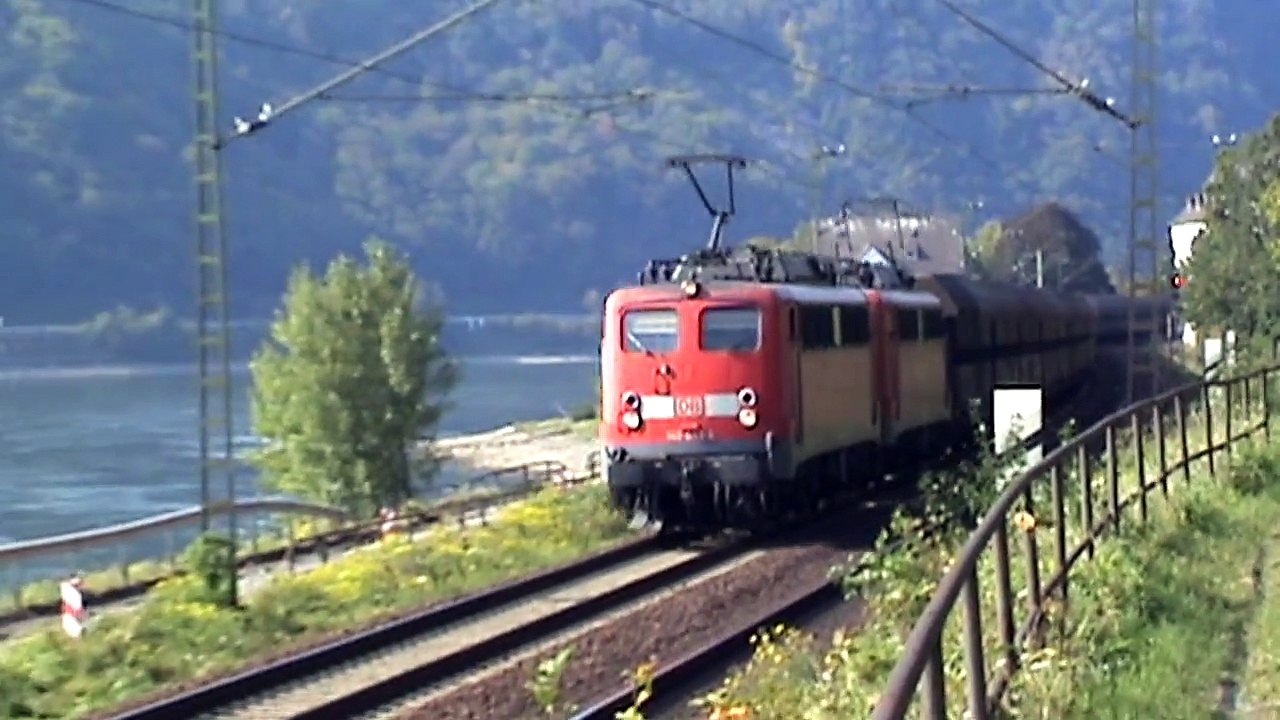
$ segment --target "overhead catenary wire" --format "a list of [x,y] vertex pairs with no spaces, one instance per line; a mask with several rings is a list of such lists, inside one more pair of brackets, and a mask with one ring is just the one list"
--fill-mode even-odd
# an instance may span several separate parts
[[[338,55],[309,49],[218,28],[210,33],[228,41],[374,73],[414,86],[429,85],[451,93],[436,95],[421,94],[385,95],[335,95],[327,90],[316,96],[318,100],[344,102],[528,102],[543,110],[580,120],[600,112],[612,110],[623,104],[643,102],[667,94],[661,91],[646,88],[586,93],[536,93],[530,92],[508,93],[476,91],[429,79],[421,79],[380,66]],[[130,8],[105,0],[60,0],[94,7],[140,20],[168,26],[186,32],[196,32],[195,24],[171,16]],[[688,152],[689,146],[676,143],[657,134],[619,124],[617,130],[632,137],[647,137],[650,141],[667,148]],[[578,109],[557,106],[552,103],[591,102],[606,103],[600,106]],[[770,173],[779,175],[783,180],[804,186],[770,165],[755,163],[756,167]]]
[[[425,78],[419,78],[387,68],[378,66],[366,70],[415,87],[425,85],[437,88],[449,94],[406,96],[406,100],[452,102],[529,102],[533,101],[566,102],[618,99],[644,91],[634,89],[593,93],[533,93],[529,92],[509,93],[473,90]],[[210,33],[229,42],[350,68],[361,67],[361,61],[340,55],[306,48],[227,30],[218,29]],[[173,16],[126,7],[107,0],[56,0],[94,7],[112,13],[174,28],[186,32],[196,32],[195,24]],[[366,98],[326,94],[324,100],[345,101],[376,101],[383,98],[370,95]]]
[[[218,29],[211,33],[228,41],[351,68],[354,77],[363,72],[377,73],[408,84],[434,86],[452,94],[446,95],[403,96],[403,100],[429,101],[526,102],[539,100],[568,102],[573,100],[565,94],[550,93],[544,98],[535,93],[491,93],[469,90],[433,80],[416,78],[373,64],[330,53],[313,50],[232,31]],[[911,108],[900,107],[873,93],[796,64],[762,46],[650,0],[634,0],[661,12],[676,13],[677,17],[690,22],[713,34],[763,53],[771,59],[803,72],[814,74],[824,82],[834,83],[847,92],[884,104],[903,113],[941,138],[956,145],[963,152],[991,170],[1000,170],[999,165],[926,119],[914,114]],[[189,32],[196,32],[194,24],[172,16],[126,7],[107,0],[59,0],[88,6]],[[281,109],[297,107],[288,102],[280,108],[265,107],[270,110],[240,125],[245,131],[255,131],[268,121],[279,117]],[[331,93],[335,86],[314,89],[309,92],[320,90],[314,99],[334,101],[348,101],[348,96],[338,96]],[[624,99],[634,89],[615,92],[610,99]],[[383,99],[370,95],[363,101],[374,102]],[[487,0],[477,4],[485,6],[499,0]],[[806,185],[788,177],[789,182]]]
[[1087,78],[1077,82],[1052,68],[1028,51],[1022,48],[989,25],[958,6],[951,0],[936,0],[943,6],[969,25],[992,39],[1016,56],[1059,84],[1063,89],[1077,96],[1096,111],[1106,114],[1134,129],[1140,124],[1138,120],[1118,111],[1114,107],[1114,99],[1101,97],[1087,87],[1088,83]]
[[285,101],[281,106],[275,107],[265,104],[256,120],[245,123],[237,122],[237,132],[221,140],[222,146],[257,131],[270,122],[301,107],[348,83],[372,69],[401,55],[428,40],[446,32],[487,10],[503,0],[479,0],[474,3],[425,28],[330,79]]
[[853,84],[792,60],[760,44],[707,22],[656,0],[630,0],[639,5],[684,22],[712,35],[745,48],[772,61],[844,91],[856,97],[868,100],[887,109],[901,113],[937,137],[955,146],[972,159],[998,172],[1001,168],[999,164],[931,121],[915,113],[912,108],[903,107],[881,94]]
[[888,94],[900,93],[918,96],[905,101],[903,107],[911,107],[948,100],[966,100],[972,96],[998,95],[1011,96],[1055,95],[1069,94],[1073,91],[1063,88],[988,87],[969,85],[948,84],[944,85],[880,85],[881,92]]
[[638,102],[652,98],[660,92],[647,88],[636,88],[627,90],[615,91],[575,93],[494,93],[478,91],[460,91],[449,94],[378,94],[356,95],[351,94],[337,95],[326,94],[319,99],[336,102],[371,103],[457,102],[491,102],[495,103],[544,102],[570,103],[581,102],[596,102],[613,103],[619,101],[631,101]]

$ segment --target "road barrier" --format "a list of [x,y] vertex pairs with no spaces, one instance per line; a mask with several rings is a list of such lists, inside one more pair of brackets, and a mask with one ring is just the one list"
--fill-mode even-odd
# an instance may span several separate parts
[[[947,719],[945,662],[953,649],[944,647],[944,628],[956,604],[963,601],[962,639],[968,720],[987,720],[994,716],[1025,651],[1034,650],[1042,638],[1051,603],[1065,609],[1070,571],[1082,557],[1092,557],[1096,543],[1106,534],[1120,531],[1125,511],[1136,504],[1141,523],[1148,519],[1148,496],[1156,487],[1167,496],[1171,476],[1178,475],[1188,484],[1192,481],[1191,463],[1205,459],[1211,476],[1218,474],[1218,455],[1230,457],[1234,443],[1260,432],[1271,439],[1272,390],[1280,365],[1235,377],[1190,384],[1119,410],[1052,452],[1007,486],[968,538],[908,636],[902,654],[876,704],[870,720],[900,720],[906,717],[919,691],[922,704],[920,716],[928,720]],[[983,554],[994,547],[997,639],[991,657],[995,660],[988,675],[988,648],[984,647],[982,592],[978,570]],[[1022,532],[1026,579],[1026,600],[1018,599],[1012,589],[1009,527],[1015,515],[1023,527],[1030,518],[1034,525]],[[1132,451],[1137,473],[1137,489],[1120,496],[1120,450],[1117,445],[1117,431],[1127,428],[1134,436]],[[1070,513],[1083,538],[1072,548],[1067,544],[1068,502],[1064,473],[1074,464],[1081,509]],[[1205,431],[1205,448],[1190,453],[1187,406],[1198,401]],[[1053,575],[1042,582],[1040,552],[1035,524],[1052,531]],[[1051,488],[1050,516],[1041,520],[1034,509],[1037,484],[1047,479]],[[1156,444],[1156,469],[1150,473],[1141,432],[1149,422]],[[1090,448],[1102,443],[1105,482],[1096,489]],[[1105,491],[1108,511],[1103,518],[1094,518],[1095,490]],[[1026,602],[1026,620],[1018,627],[1015,622],[1015,604]],[[1225,439],[1216,443],[1214,422],[1222,422]],[[1214,417],[1216,396],[1222,396],[1221,417]],[[1260,408],[1261,420],[1250,424]]]

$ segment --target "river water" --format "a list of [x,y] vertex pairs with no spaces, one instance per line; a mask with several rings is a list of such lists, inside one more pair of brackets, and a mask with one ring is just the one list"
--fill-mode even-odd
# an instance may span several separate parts
[[[199,503],[196,371],[190,366],[106,367],[0,370],[0,543],[92,528],[186,507]],[[559,415],[594,397],[594,354],[461,356],[462,380],[451,395],[454,406],[442,420],[440,434],[475,433],[511,422]],[[235,399],[234,422],[238,448],[252,445],[247,400],[249,373],[244,364],[234,370]],[[245,495],[253,492],[252,473],[240,472]],[[466,470],[449,468],[454,476]]]

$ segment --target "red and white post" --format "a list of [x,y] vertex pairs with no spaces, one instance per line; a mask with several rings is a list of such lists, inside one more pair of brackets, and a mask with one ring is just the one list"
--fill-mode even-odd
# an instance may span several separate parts
[[383,521],[380,527],[381,535],[383,539],[387,539],[391,535],[401,532],[403,525],[398,519],[398,512],[392,508],[384,507],[379,513]]
[[79,575],[75,575],[60,584],[62,607],[61,619],[63,628],[67,635],[74,638],[80,638],[84,632],[85,618],[85,606],[81,590],[82,580]]

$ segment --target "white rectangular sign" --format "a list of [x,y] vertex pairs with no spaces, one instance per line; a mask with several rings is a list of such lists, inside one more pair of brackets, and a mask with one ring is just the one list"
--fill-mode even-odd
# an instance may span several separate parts
[[[996,387],[993,393],[993,428],[996,454],[1000,454],[1033,436],[1043,428],[1043,390],[1038,387]],[[1027,467],[1039,462],[1043,455],[1042,444],[1038,443],[1027,451],[1021,462],[1016,462],[1003,479],[1006,483]]]
[[1203,360],[1205,368],[1211,367],[1222,359],[1223,351],[1223,342],[1222,338],[1216,337],[1205,337],[1203,341],[1203,351],[1204,355]]

